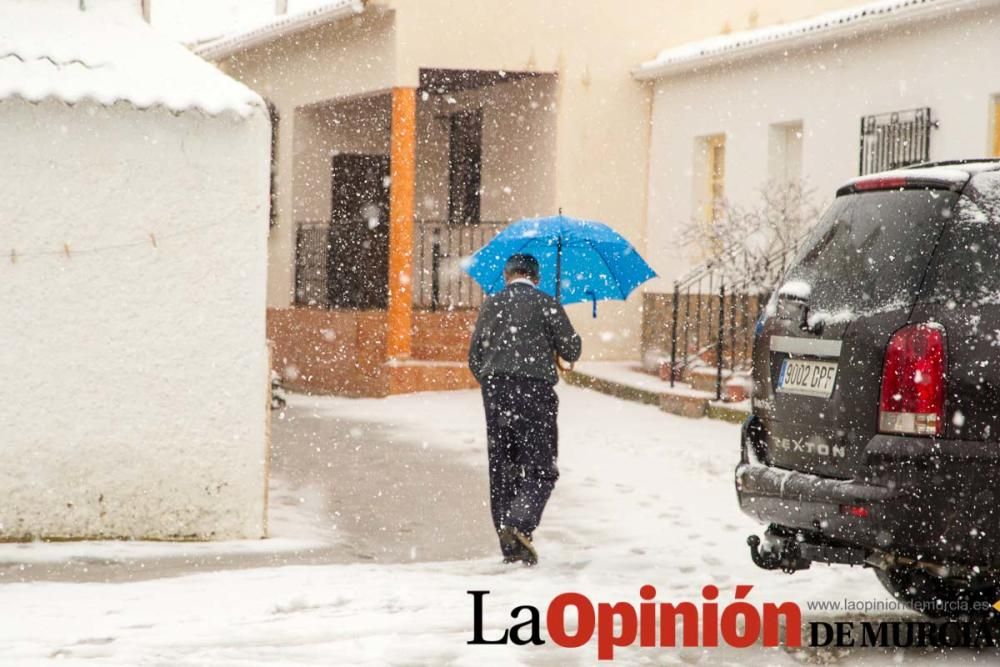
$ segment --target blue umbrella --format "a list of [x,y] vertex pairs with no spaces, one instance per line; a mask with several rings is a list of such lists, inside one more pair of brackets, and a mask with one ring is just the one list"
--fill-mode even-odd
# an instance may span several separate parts
[[466,272],[480,284],[486,294],[493,295],[504,288],[503,268],[508,258],[515,253],[528,253],[537,258],[541,266],[540,289],[566,304],[592,301],[596,318],[596,303],[600,300],[625,300],[637,286],[657,275],[627,240],[603,223],[570,218],[561,214],[556,216],[524,220],[509,225],[489,243],[475,253],[465,265]]

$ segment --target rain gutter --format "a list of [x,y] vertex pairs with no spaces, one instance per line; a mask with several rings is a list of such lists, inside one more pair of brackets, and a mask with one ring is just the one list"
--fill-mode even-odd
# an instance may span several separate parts
[[[950,19],[956,12],[972,9],[982,9],[1000,4],[1000,0],[900,0],[898,7],[886,9],[873,5],[871,13],[865,14],[866,6],[854,8],[861,15],[837,19],[834,15],[852,11],[844,10],[830,14],[831,25],[823,25],[824,14],[782,26],[773,26],[731,35],[728,41],[715,37],[704,41],[704,48],[698,53],[696,42],[663,51],[661,55],[640,65],[631,71],[633,78],[642,82],[709,68],[736,61],[814,45],[839,39],[851,38],[888,29],[892,27],[930,19]],[[679,52],[674,56],[669,55],[673,51]]]
[[190,47],[194,53],[208,60],[219,60],[239,51],[247,49],[290,35],[342,19],[358,15],[364,11],[367,0],[339,0],[339,1],[309,10],[281,17],[255,27],[195,45]]

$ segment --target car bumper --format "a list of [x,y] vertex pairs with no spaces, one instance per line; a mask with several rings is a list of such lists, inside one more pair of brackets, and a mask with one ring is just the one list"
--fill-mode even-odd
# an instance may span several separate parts
[[851,558],[813,558],[833,562],[856,562],[858,551],[870,553],[876,550],[903,556],[974,565],[995,564],[1000,560],[1000,518],[996,510],[1000,491],[1000,457],[994,454],[989,443],[947,442],[888,436],[876,436],[866,449],[865,480],[840,480],[774,467],[762,462],[757,427],[751,416],[743,427],[740,465],[736,468],[736,487],[741,509],[757,521],[796,531],[805,543],[847,548]]

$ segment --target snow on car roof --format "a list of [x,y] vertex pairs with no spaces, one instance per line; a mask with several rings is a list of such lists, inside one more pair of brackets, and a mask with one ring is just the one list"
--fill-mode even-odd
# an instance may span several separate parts
[[80,10],[77,2],[65,0],[4,0],[0,5],[0,99],[21,98],[35,103],[50,98],[72,103],[88,100],[108,106],[125,100],[138,108],[164,107],[175,112],[199,110],[212,116],[230,110],[244,117],[264,104],[260,97],[246,86],[232,79],[182,46],[159,35],[142,20],[137,11]]
[[[839,195],[856,187],[861,188],[867,183],[875,183],[892,184],[893,189],[907,180],[923,182],[934,181],[956,186],[961,186],[967,182],[974,170],[965,168],[961,163],[952,165],[930,165],[923,167],[916,165],[909,167],[879,172],[856,177],[849,180],[837,190]],[[882,189],[880,186],[874,189]]]
[[808,39],[831,39],[846,32],[856,34],[865,29],[877,29],[892,20],[908,20],[928,15],[942,17],[949,11],[994,0],[879,0],[865,4],[826,13],[807,19],[750,30],[721,35],[663,50],[653,59],[639,65],[634,73],[637,79],[653,79],[726,60],[759,53],[769,50],[789,47],[792,42]]
[[928,170],[934,169],[945,168],[960,170],[968,174],[973,175],[985,171],[995,171],[1000,170],[1000,158],[978,158],[974,159],[956,160],[915,164],[904,168],[907,170],[921,170],[921,174],[926,174]]

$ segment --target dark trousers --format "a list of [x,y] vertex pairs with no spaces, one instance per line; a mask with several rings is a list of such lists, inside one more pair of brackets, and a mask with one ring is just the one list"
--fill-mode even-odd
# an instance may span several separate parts
[[481,384],[487,424],[491,509],[494,526],[498,532],[505,526],[513,527],[530,537],[539,524],[542,514],[559,474],[556,463],[558,434],[557,429],[558,398],[552,385],[543,380],[510,376],[490,376]]

